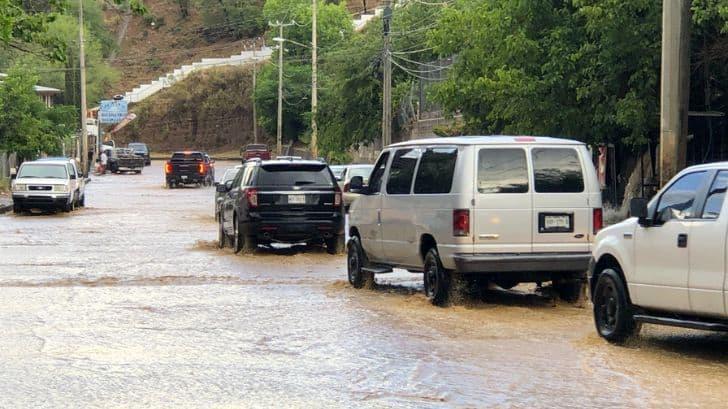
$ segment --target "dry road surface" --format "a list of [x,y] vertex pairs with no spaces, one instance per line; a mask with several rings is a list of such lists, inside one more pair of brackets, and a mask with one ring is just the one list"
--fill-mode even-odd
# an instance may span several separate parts
[[[254,255],[240,256],[216,249],[212,188],[164,190],[161,163],[156,162],[141,175],[96,176],[88,189],[87,207],[72,214],[0,216],[0,407],[479,407],[569,408],[602,407],[725,407],[728,394],[728,335],[646,326],[638,343],[625,347],[609,346],[595,335],[589,310],[555,303],[526,291],[486,293],[484,299],[468,299],[463,305],[444,309],[429,306],[421,293],[420,276],[402,272],[378,278],[377,290],[353,290],[346,282],[345,259],[315,248],[261,249]],[[218,164],[218,175],[230,164]]]

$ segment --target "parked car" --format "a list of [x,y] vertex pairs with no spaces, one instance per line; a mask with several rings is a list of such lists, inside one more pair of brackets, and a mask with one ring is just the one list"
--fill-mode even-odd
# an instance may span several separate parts
[[586,279],[592,239],[602,225],[602,209],[600,185],[586,145],[576,141],[543,137],[456,137],[419,140],[395,144],[384,149],[374,167],[367,187],[360,176],[351,179],[350,191],[362,194],[351,206],[348,251],[348,279],[357,288],[372,282],[374,274],[389,272],[396,266],[424,274],[425,294],[434,305],[448,304],[451,289],[459,288],[456,282],[472,278],[477,282],[493,282],[506,289],[523,282],[552,282],[555,290],[564,300],[575,301],[579,298]]
[[333,175],[326,164],[318,161],[288,159],[266,161],[252,160],[245,163],[234,179],[218,186],[217,191],[225,195],[219,220],[219,245],[224,248],[230,242],[235,252],[254,250],[258,244],[283,243],[324,243],[330,253],[342,252],[344,244],[344,221],[341,191],[336,183]]
[[166,162],[164,167],[166,186],[169,188],[174,188],[180,185],[193,184],[208,186],[214,184],[214,163],[207,154],[197,151],[174,152],[171,159]]
[[247,144],[241,151],[241,155],[243,163],[249,159],[258,158],[262,160],[271,160],[271,152],[266,144]]
[[151,153],[148,147],[145,143],[136,142],[128,143],[128,148],[133,150],[134,154],[143,158],[144,160],[144,165],[147,166],[151,165]]
[[14,175],[11,187],[13,202],[13,209],[16,214],[28,209],[59,210],[70,212],[78,206],[85,207],[85,187],[86,181],[78,168],[75,159],[49,159],[37,161],[23,163]]
[[368,182],[369,176],[374,166],[366,164],[354,164],[345,166],[338,183],[343,193],[343,198],[346,212],[348,212],[350,207],[353,202],[359,195],[350,191],[350,182],[353,177],[359,176],[363,178],[363,183],[365,186]]
[[648,323],[711,330],[728,331],[728,288],[726,284],[726,232],[728,228],[728,211],[724,200],[728,182],[728,162],[689,167],[674,177],[649,203],[644,199],[634,199],[631,204],[631,218],[600,231],[595,240],[592,264],[589,275],[590,289],[593,301],[595,325],[599,335],[611,342],[621,342],[638,333],[642,323]]
[[130,171],[140,175],[145,165],[143,158],[135,154],[134,150],[127,148],[113,148],[107,151],[107,167],[110,172],[115,173],[120,173]]
[[[243,165],[238,165],[233,167],[226,170],[222,177],[220,181],[215,183],[216,187],[220,185],[226,185],[226,183],[233,180],[238,173],[243,167]],[[221,192],[216,189],[215,198],[215,219],[219,220],[220,211],[226,192]]]

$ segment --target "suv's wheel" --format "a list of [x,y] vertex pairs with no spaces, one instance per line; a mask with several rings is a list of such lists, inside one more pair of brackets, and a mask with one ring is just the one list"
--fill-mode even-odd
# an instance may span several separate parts
[[344,236],[342,235],[340,236],[338,235],[330,239],[326,239],[325,243],[326,247],[328,253],[333,255],[342,254],[345,248],[344,241]]
[[363,288],[373,288],[375,283],[374,274],[363,271],[363,268],[366,264],[366,258],[362,247],[358,237],[354,236],[349,241],[347,255],[347,263],[348,281],[353,287],[358,289]]
[[628,301],[624,282],[615,270],[609,268],[602,271],[598,279],[594,293],[594,316],[596,328],[600,336],[611,342],[621,343],[637,333],[641,327],[640,324],[634,321],[632,309]]
[[219,227],[218,230],[218,248],[222,249],[226,247],[228,239],[223,226],[223,222],[222,218],[217,218]]
[[574,280],[554,280],[553,286],[558,295],[560,299],[570,303],[575,303],[579,301],[585,289],[585,282],[581,280],[576,279]]
[[437,250],[433,248],[428,251],[425,257],[424,268],[424,284],[425,294],[428,299],[433,305],[444,306],[449,302],[451,281],[451,274],[443,267]]
[[253,237],[249,236],[245,236],[243,232],[239,229],[239,224],[236,217],[233,220],[233,249],[236,254],[241,252],[245,253],[249,253],[253,251],[257,246]]

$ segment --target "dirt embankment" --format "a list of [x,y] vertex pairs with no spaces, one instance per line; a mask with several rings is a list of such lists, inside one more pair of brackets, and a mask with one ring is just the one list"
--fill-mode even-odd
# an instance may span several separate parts
[[[184,80],[131,107],[130,111],[137,114],[139,118],[114,136],[117,142],[141,141],[149,144],[154,151],[167,151],[183,149],[200,149],[212,151],[231,150],[237,151],[241,146],[253,142],[252,89],[252,67],[224,67],[194,73]],[[267,142],[260,131],[261,141]]]

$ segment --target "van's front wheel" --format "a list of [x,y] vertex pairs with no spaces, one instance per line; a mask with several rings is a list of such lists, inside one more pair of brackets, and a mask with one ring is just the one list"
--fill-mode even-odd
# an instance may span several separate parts
[[367,288],[373,288],[375,283],[374,276],[371,272],[366,272],[363,270],[366,264],[364,252],[358,237],[354,236],[349,241],[347,253],[347,270],[349,283],[356,289]]

